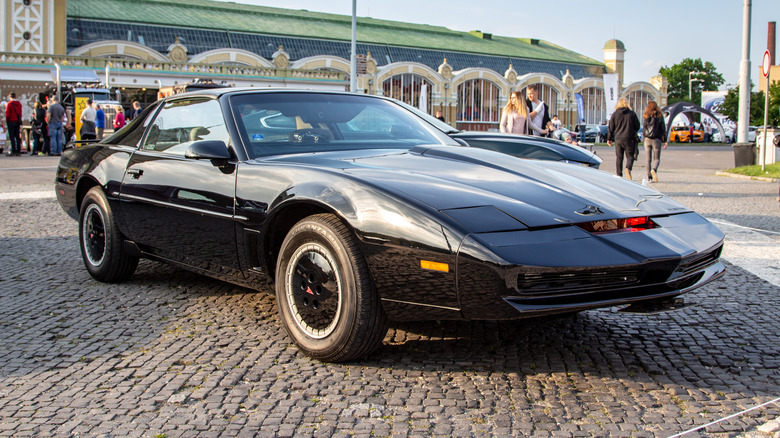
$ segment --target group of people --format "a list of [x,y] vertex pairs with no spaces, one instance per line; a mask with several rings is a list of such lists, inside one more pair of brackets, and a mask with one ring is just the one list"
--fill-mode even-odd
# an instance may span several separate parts
[[[65,142],[66,130],[72,130],[71,122],[64,107],[58,102],[58,98],[55,96],[45,102],[45,104],[35,101],[33,116],[31,120],[33,140],[33,148],[30,155],[60,155]],[[15,92],[9,92],[8,99],[5,109],[6,124],[8,129],[9,156],[20,156],[22,149],[21,129],[23,122],[23,114],[21,101],[17,100]]]
[[500,132],[507,133],[540,136],[549,136],[576,145],[576,141],[567,130],[562,129],[562,123],[555,114],[551,118],[548,105],[540,99],[537,86],[533,84],[527,87],[525,95],[519,91],[511,93],[508,104],[503,108],[500,124]]
[[[30,121],[33,145],[29,155],[48,155],[57,156],[61,154],[64,146],[75,132],[71,116],[55,95],[49,98],[43,103],[36,100],[32,117]],[[7,135],[9,146],[8,156],[20,156],[22,152],[22,143],[21,130],[23,122],[23,108],[21,103],[14,92],[10,92],[5,107],[5,120],[7,127]],[[80,114],[81,129],[80,134],[82,140],[102,140],[106,124],[106,116],[104,111],[98,103],[88,99],[87,104]],[[111,125],[115,131],[124,127],[128,119],[131,120],[143,112],[140,103],[135,101],[127,119],[121,106],[117,105],[116,114]]]
[[641,125],[636,114],[631,108],[626,98],[620,98],[616,104],[616,108],[609,121],[608,145],[612,146],[614,141],[616,157],[616,174],[627,179],[632,179],[632,171],[634,162],[638,155],[639,140],[638,133],[641,127],[646,156],[647,179],[654,182],[658,181],[658,170],[660,163],[661,149],[668,146],[665,123],[663,114],[655,101],[650,101],[644,111],[643,116],[643,121]]

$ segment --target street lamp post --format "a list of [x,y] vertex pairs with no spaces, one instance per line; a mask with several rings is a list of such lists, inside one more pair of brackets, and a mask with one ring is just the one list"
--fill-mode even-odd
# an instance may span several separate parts
[[690,100],[692,101],[692,82],[695,81],[703,82],[703,80],[701,79],[695,78],[697,79],[692,79],[691,76],[695,74],[697,75],[699,74],[703,74],[703,72],[696,71],[692,71],[688,73],[689,77],[689,93],[688,95]]

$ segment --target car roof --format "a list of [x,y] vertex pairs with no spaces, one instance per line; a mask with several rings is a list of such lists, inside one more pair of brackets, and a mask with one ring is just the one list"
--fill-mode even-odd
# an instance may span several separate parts
[[344,91],[318,90],[298,88],[274,87],[265,88],[247,87],[223,87],[219,88],[212,88],[195,90],[169,96],[166,99],[194,96],[213,96],[218,97],[231,94],[243,94],[250,93],[254,94],[277,93],[297,93],[326,94],[349,95],[375,98],[388,99],[382,96],[376,96],[365,94],[357,94]]

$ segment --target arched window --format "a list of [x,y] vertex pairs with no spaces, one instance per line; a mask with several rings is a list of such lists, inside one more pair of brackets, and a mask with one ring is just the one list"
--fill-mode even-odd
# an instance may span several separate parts
[[644,91],[639,90],[628,93],[627,97],[630,106],[637,115],[641,122],[644,111],[650,101],[654,100],[652,95]]
[[383,82],[383,92],[384,96],[390,97],[404,102],[415,107],[420,108],[420,100],[422,85],[424,82],[427,86],[425,106],[426,112],[430,113],[431,109],[431,99],[432,83],[421,76],[409,73],[394,76],[388,79]]
[[602,124],[606,119],[606,102],[603,89],[595,87],[590,87],[584,89],[579,92],[583,99],[586,124]]
[[[551,120],[552,116],[558,114],[557,104],[558,100],[558,90],[547,84],[539,83],[535,83],[536,87],[539,93],[539,99],[546,103],[548,107],[550,112],[549,116]],[[527,86],[521,90],[523,95],[527,95],[526,92]]]
[[500,116],[499,99],[499,87],[490,81],[483,79],[472,79],[464,82],[458,85],[457,94],[457,129],[485,131],[493,129],[497,130]]

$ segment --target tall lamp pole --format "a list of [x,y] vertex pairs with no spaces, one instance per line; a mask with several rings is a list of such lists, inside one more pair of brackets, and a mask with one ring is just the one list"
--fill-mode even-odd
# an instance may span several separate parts
[[352,25],[351,48],[350,68],[351,72],[350,79],[350,92],[355,93],[357,92],[357,70],[356,47],[356,0],[352,0]]
[[692,79],[691,76],[695,74],[698,75],[698,74],[702,74],[702,72],[697,71],[693,71],[688,73],[689,77],[689,90],[688,97],[689,95],[689,99],[693,104],[692,99],[692,82],[694,81],[698,81],[703,82],[703,80],[701,79],[695,78],[697,79]]

